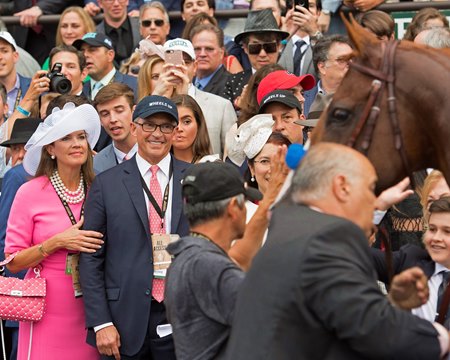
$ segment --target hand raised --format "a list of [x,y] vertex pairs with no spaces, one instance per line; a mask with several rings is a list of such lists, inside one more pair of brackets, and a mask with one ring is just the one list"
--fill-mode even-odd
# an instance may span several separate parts
[[394,277],[390,286],[389,297],[390,301],[395,305],[403,309],[408,310],[418,307],[426,303],[428,300],[429,295],[428,282],[427,278],[423,271],[418,267],[413,267],[402,272]]

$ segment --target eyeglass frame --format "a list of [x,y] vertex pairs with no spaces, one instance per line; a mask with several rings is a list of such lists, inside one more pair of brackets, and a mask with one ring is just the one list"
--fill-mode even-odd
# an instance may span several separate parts
[[[273,42],[255,43],[251,43],[247,44],[247,49],[249,54],[252,55],[256,55],[260,54],[261,50],[265,49],[264,50],[267,54],[276,53],[278,50],[278,42],[276,41],[271,41]],[[255,48],[256,48],[257,46],[258,50],[256,53],[255,50],[251,50],[251,48]],[[268,47],[270,47],[273,46],[273,49]]]
[[[155,26],[160,27],[164,26],[165,22],[165,20],[163,19],[146,19],[140,21],[141,26],[146,28],[151,27],[151,26],[154,22]],[[147,24],[149,25],[144,25]]]
[[[147,122],[141,123],[137,121],[133,122],[141,126],[143,131],[148,133],[152,133],[156,131],[157,128],[159,128],[160,132],[164,134],[172,134],[177,126],[169,123],[157,124]],[[170,132],[163,131],[163,126],[168,126],[172,129],[171,130]],[[149,125],[150,126],[155,128],[152,130],[148,130]],[[144,128],[147,127],[147,130]]]

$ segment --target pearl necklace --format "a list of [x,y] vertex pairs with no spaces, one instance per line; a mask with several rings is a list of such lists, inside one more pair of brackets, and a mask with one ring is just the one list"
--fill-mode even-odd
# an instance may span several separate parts
[[51,176],[50,180],[58,196],[63,200],[69,204],[77,204],[83,201],[85,197],[84,181],[82,172],[80,175],[80,182],[78,188],[74,191],[70,191],[65,185],[59,175],[58,171],[56,169]]

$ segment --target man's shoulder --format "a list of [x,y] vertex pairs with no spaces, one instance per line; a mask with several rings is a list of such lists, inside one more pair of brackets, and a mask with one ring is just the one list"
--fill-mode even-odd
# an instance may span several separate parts
[[228,104],[232,106],[231,102],[228,100],[220,96],[207,92],[197,89],[196,100],[205,101],[207,101],[206,105],[209,102],[213,102],[215,106],[219,106],[217,105],[224,107],[228,105]]

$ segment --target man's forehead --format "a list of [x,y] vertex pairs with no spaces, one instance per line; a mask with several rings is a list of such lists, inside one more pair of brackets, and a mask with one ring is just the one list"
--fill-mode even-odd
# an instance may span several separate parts
[[176,121],[169,115],[165,113],[157,113],[145,118],[141,118],[144,122],[161,124],[164,123],[171,123]]

